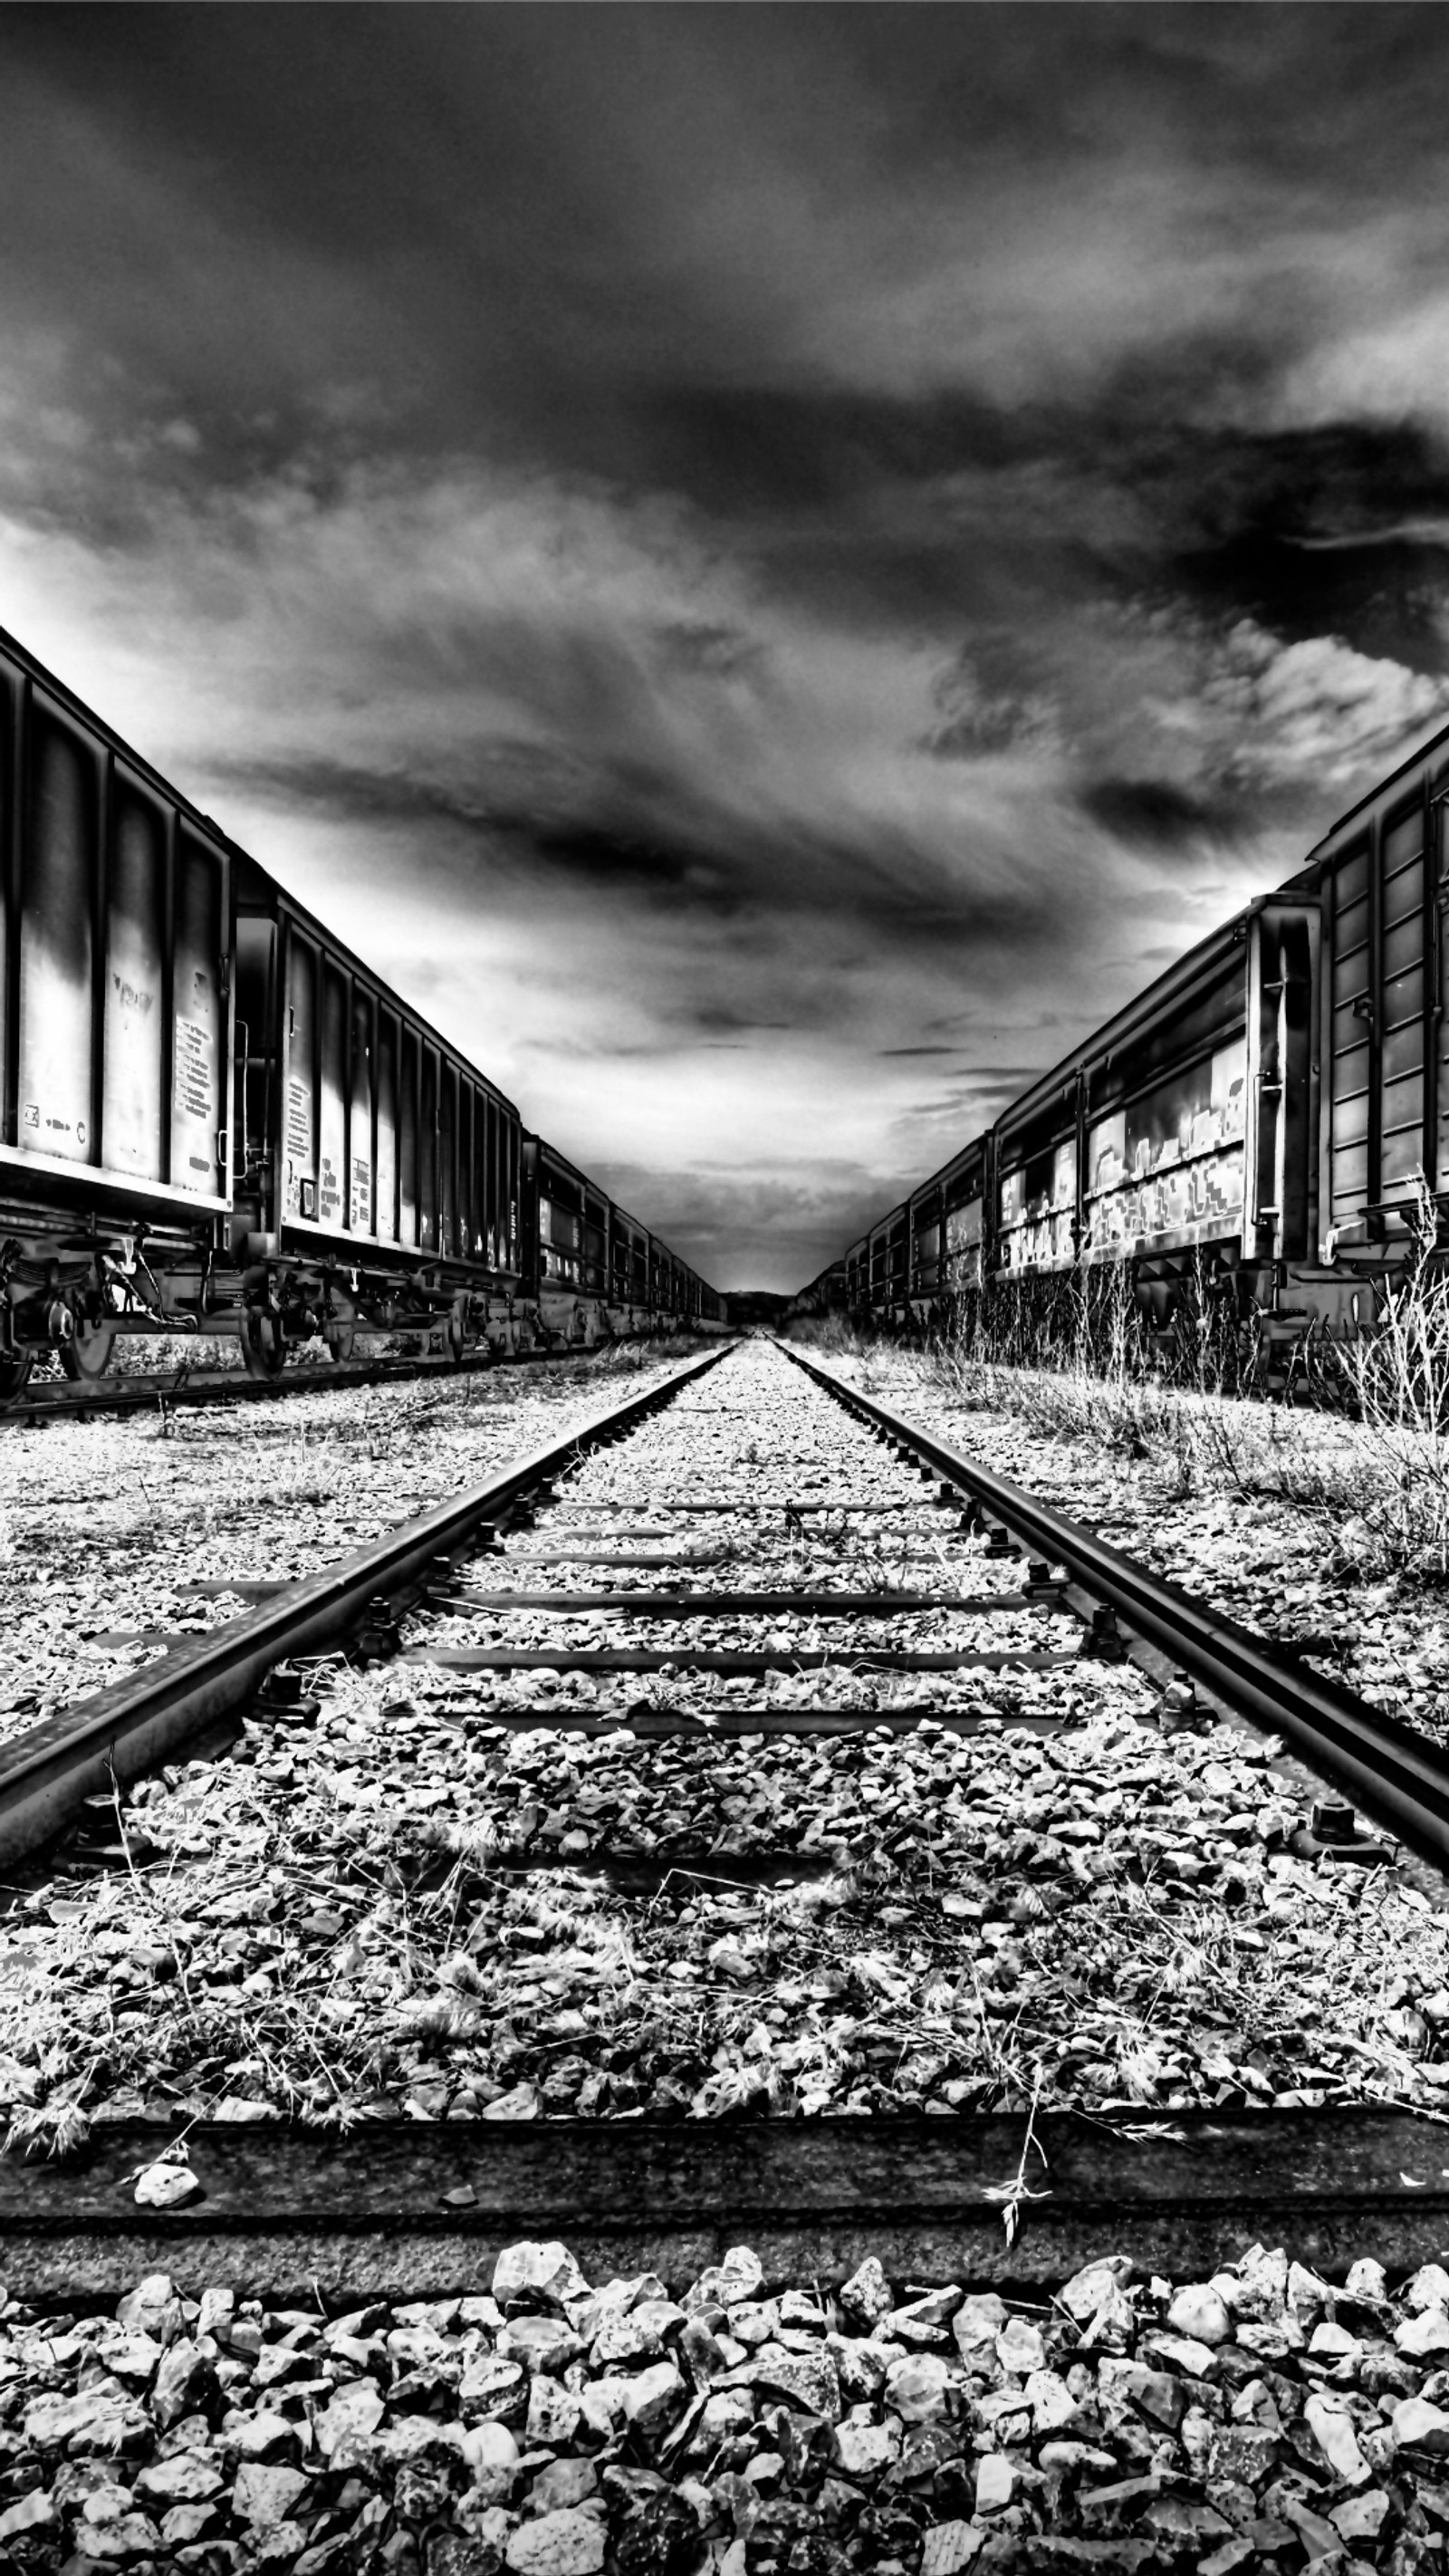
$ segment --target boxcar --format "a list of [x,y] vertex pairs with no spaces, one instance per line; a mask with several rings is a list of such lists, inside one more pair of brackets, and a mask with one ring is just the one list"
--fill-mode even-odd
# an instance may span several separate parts
[[1317,1204],[1320,1257],[1352,1272],[1401,1257],[1414,1220],[1420,1179],[1442,1200],[1449,1191],[1449,1026],[1446,1022],[1446,803],[1449,799],[1449,733],[1447,729],[1338,821],[1283,891],[1320,906],[1322,925],[1322,1080],[1311,1181]]
[[57,1349],[73,1375],[104,1368],[117,1332],[154,1329],[158,1317],[195,1326],[216,1264],[229,1256],[228,1116],[233,848],[221,833],[10,638],[0,634],[0,1056],[3,1060],[3,1111],[0,1115],[0,1393],[18,1389],[38,1351]]
[[358,1323],[392,1332],[442,1333],[455,1356],[483,1341],[497,1349],[514,1347],[525,1328],[516,1304],[524,1279],[520,1199],[522,1132],[517,1108],[252,860],[239,856],[236,871],[236,1082],[233,1245],[243,1296],[238,1325],[247,1362],[267,1372],[280,1367],[287,1343],[321,1330],[336,1355],[346,1356]]
[[526,1210],[523,1126],[516,1107],[297,901],[11,638],[0,633],[0,1399],[20,1390],[37,1353],[56,1351],[72,1376],[99,1374],[122,1333],[235,1333],[253,1374],[276,1375],[289,1344],[320,1332],[341,1357],[359,1326],[439,1340],[450,1350],[527,1348],[539,1333],[541,1306],[578,1305],[616,1331],[648,1321],[654,1284],[674,1315],[699,1314],[701,1282],[583,1176],[541,1144]]
[[1242,1270],[1246,1292],[1267,1302],[1284,1265],[1308,1263],[1315,1255],[1309,1145],[1316,1105],[1315,1026],[1319,922],[1314,900],[1287,894],[1262,899],[1199,945],[1011,1106],[994,1128],[994,1271],[997,1277],[1062,1270],[1077,1261],[1128,1260],[1160,1323],[1166,1321],[1177,1284],[1191,1267]]
[[612,1205],[605,1194],[543,1138],[529,1133],[523,1141],[523,1199],[526,1241],[531,1263],[525,1286],[537,1310],[542,1338],[587,1347],[614,1328],[610,1310]]

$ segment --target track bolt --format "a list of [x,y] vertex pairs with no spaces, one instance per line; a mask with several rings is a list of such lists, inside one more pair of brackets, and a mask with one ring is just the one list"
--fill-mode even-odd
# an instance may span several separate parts
[[1163,1732],[1170,1733],[1199,1730],[1207,1724],[1206,1715],[1197,1701],[1194,1683],[1188,1673],[1179,1671],[1165,1690],[1153,1713]]
[[303,1721],[315,1718],[320,1710],[320,1699],[305,1692],[302,1674],[294,1664],[285,1661],[276,1665],[265,1675],[256,1693],[257,1706],[262,1712],[281,1714]]
[[429,1560],[424,1580],[424,1598],[429,1605],[443,1607],[455,1598],[459,1589],[459,1576],[451,1558],[444,1554],[437,1554]]
[[1015,1554],[1013,1542],[1004,1528],[998,1525],[987,1525],[987,1537],[985,1554],[988,1559],[1003,1559]]
[[1311,1810],[1310,1829],[1316,1840],[1332,1843],[1351,1843],[1358,1839],[1354,1810],[1349,1802],[1334,1798],[1316,1800]]
[[368,1659],[383,1660],[400,1651],[401,1639],[397,1620],[387,1596],[377,1595],[369,1601],[365,1618],[355,1640],[356,1653]]
[[474,1534],[473,1547],[478,1554],[503,1553],[496,1522],[486,1521],[479,1524]]
[[1061,1578],[1053,1576],[1048,1561],[1037,1558],[1028,1560],[1025,1596],[1026,1600],[1058,1605],[1061,1597]]
[[1110,1605],[1101,1605],[1093,1611],[1089,1627],[1080,1649],[1081,1656],[1086,1659],[1115,1663],[1125,1659],[1126,1647],[1118,1629],[1115,1610]]

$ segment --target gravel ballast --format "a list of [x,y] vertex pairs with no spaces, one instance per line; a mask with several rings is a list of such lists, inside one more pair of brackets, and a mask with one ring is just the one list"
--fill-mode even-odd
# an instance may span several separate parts
[[236,1595],[202,1598],[186,1588],[200,1581],[282,1579],[312,1573],[565,1430],[611,1398],[667,1374],[678,1358],[632,1353],[574,1365],[301,1392],[273,1404],[57,1419],[34,1426],[0,1423],[0,1556],[7,1612],[0,1647],[0,1742],[165,1652],[141,1631],[194,1634],[240,1615],[248,1605]]
[[1027,2304],[960,2285],[893,2282],[872,2257],[839,2284],[773,2281],[743,2245],[695,2280],[587,2280],[562,2242],[512,2244],[474,2296],[331,2313],[237,2299],[230,2285],[147,2275],[106,2314],[37,2316],[12,2301],[0,2313],[0,2542],[16,2569],[251,2570],[393,2570],[393,2576],[704,2576],[956,2576],[960,2569],[1194,2571],[1200,2576],[1314,2566],[1325,2576],[1439,2567],[1449,2518],[1449,2274],[1432,2262],[1392,2289],[1369,2254],[1334,2285],[1261,2245],[1242,2250],[1207,2281],[1144,2280],[1112,2245],[1044,2302]]
[[[1150,1723],[1157,1689],[1133,1667],[1074,1662],[1046,1670],[859,1671],[857,1621],[824,1672],[790,1670],[790,1649],[831,1624],[784,1620],[767,1630],[780,1664],[765,1680],[691,1673],[679,1623],[644,1623],[669,1657],[657,1674],[459,1671],[426,1659],[449,1639],[537,1635],[541,1613],[441,1613],[408,1623],[410,1661],[326,1671],[318,1720],[254,1719],[235,1754],[142,1783],[118,1818],[113,1870],[34,1884],[10,1919],[0,1992],[0,2075],[17,2133],[62,2139],[93,2116],[225,2117],[692,2118],[1054,2106],[1440,2105],[1449,2081],[1449,1949],[1444,1916],[1401,1875],[1302,1856],[1290,1846],[1304,1815],[1260,1741],[1231,1727],[1167,1738]],[[814,1531],[786,1533],[778,1506],[900,1496],[903,1474],[857,1424],[768,1346],[749,1345],[623,1443],[580,1464],[534,1533],[483,1564],[532,1586],[549,1531],[612,1499],[629,1516],[689,1481],[755,1504],[731,1563],[739,1584],[821,1564]],[[639,1701],[680,1711],[757,1710],[761,1730],[641,1742],[626,1720]],[[940,1561],[969,1598],[1004,1572],[943,1513]],[[898,1705],[961,1713],[984,1731],[959,1739],[938,1717],[907,1736],[871,1724]],[[827,1738],[769,1731],[818,1704],[854,1710],[860,1730]],[[948,1608],[929,1633],[968,1654],[996,1623]],[[731,1644],[749,1623],[724,1612],[709,1633]],[[653,1883],[614,1865],[653,1860]],[[879,1634],[919,1636],[915,1615]]]
[[[1091,1382],[995,1367],[975,1371],[980,1391],[966,1403],[931,1356],[880,1344],[817,1353],[840,1378],[1069,1515],[1139,1562],[1440,1743],[1449,1743],[1449,1596],[1443,1571],[1424,1557],[1396,1566],[1382,1529],[1354,1505],[1366,1455],[1374,1465],[1366,1496],[1383,1519],[1394,1484],[1394,1461],[1366,1430],[1328,1415],[1248,1401],[1102,1391],[1096,1420]],[[1401,1476],[1434,1482],[1437,1442],[1404,1442]],[[1402,1518],[1412,1527],[1416,1515],[1406,1498]]]

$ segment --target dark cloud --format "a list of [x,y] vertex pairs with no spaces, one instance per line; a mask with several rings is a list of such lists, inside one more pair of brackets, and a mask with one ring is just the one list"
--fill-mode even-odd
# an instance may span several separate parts
[[1166,851],[1200,847],[1205,838],[1223,829],[1226,817],[1203,800],[1163,779],[1114,777],[1102,779],[1081,793],[1082,808],[1093,820],[1125,842]]
[[1449,211],[1441,181],[1449,19],[1421,8],[1043,7],[260,8],[13,7],[0,14],[0,574],[8,622],[485,1056],[540,1124],[720,1275],[801,1278],[1133,990],[1146,967],[1295,865],[1330,818],[1449,711]]

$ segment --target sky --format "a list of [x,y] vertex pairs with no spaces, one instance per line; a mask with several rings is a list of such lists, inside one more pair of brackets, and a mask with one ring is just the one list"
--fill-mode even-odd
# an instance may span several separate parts
[[0,620],[379,968],[513,1097],[535,1126],[721,1286],[798,1286],[1191,942],[1295,867],[1336,816],[1449,714],[1449,16],[1399,5],[941,6],[247,6],[0,9]]

